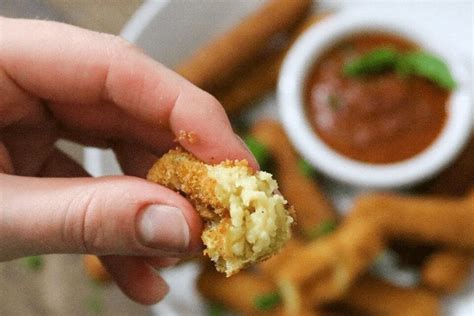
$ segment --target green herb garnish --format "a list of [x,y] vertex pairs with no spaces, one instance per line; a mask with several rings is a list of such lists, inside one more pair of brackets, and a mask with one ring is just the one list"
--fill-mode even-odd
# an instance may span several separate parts
[[308,239],[313,240],[328,234],[335,230],[337,226],[337,224],[335,220],[325,220],[315,227],[306,231],[304,234]]
[[246,136],[244,140],[247,146],[254,156],[262,169],[266,169],[264,167],[270,157],[270,153],[264,144],[263,144],[254,137],[249,135],[247,136]]
[[311,165],[305,160],[300,158],[297,163],[298,163],[298,170],[305,176],[309,177],[313,177],[314,176],[316,172],[312,165]]
[[456,83],[451,75],[448,67],[440,58],[428,53],[420,51],[410,52],[400,55],[396,65],[396,69],[398,73],[404,76],[411,75],[416,75],[423,77],[432,81],[444,89],[451,90],[456,87]]
[[343,68],[344,75],[351,77],[363,76],[388,70],[395,69],[401,76],[406,77],[412,75],[416,75],[428,79],[444,89],[451,90],[456,87],[456,83],[452,76],[446,63],[438,57],[426,52],[421,51],[403,52],[398,52],[391,48],[380,48],[363,55],[345,64]]
[[268,310],[273,308],[279,304],[281,303],[282,299],[280,293],[276,292],[271,292],[273,293],[264,294],[256,297],[254,301],[254,305],[257,309],[262,310]]
[[94,280],[91,280],[90,285],[91,292],[86,301],[86,306],[90,313],[97,315],[102,314],[105,310],[103,294],[103,288],[101,283]]
[[213,302],[208,304],[208,316],[222,316],[226,315],[226,310],[224,306],[220,304]]
[[102,313],[104,310],[104,306],[102,298],[99,296],[92,296],[88,298],[87,303],[87,307],[90,312],[97,315]]
[[398,59],[398,52],[392,48],[387,47],[374,50],[368,53],[345,64],[343,68],[343,73],[347,76],[351,77],[365,75],[392,69],[395,65]]
[[23,260],[24,265],[31,270],[36,271],[38,271],[42,269],[44,265],[44,259],[40,256],[28,256],[30,257],[25,257]]

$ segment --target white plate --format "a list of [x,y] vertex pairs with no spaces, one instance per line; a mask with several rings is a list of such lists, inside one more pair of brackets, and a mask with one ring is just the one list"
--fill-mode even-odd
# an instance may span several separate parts
[[[167,66],[173,67],[181,60],[191,54],[199,45],[233,25],[242,17],[261,5],[265,1],[257,0],[226,1],[222,0],[185,1],[181,0],[148,0],[143,4],[123,30],[122,35],[144,49],[147,53]],[[379,16],[397,17],[421,32],[430,32],[438,43],[446,45],[464,61],[468,69],[472,63],[472,38],[473,32],[472,5],[469,1],[457,2],[426,1],[414,3],[406,1],[393,2],[355,1],[328,1],[318,1],[320,9],[352,10],[355,8],[376,13]],[[171,286],[171,291],[164,301],[154,306],[153,310],[156,315],[208,315],[205,306],[195,289],[195,278],[198,272],[195,264],[189,264],[163,271],[163,276]],[[85,149],[85,167],[95,176],[121,173],[112,152],[94,149]],[[444,312],[449,315],[474,315],[474,278],[470,279],[468,287],[461,293],[453,297],[445,299]],[[325,185],[338,208],[342,211],[346,209],[357,190],[352,187],[325,181]],[[248,119],[252,121],[262,117],[276,117],[275,99],[273,95],[265,99],[260,106],[248,115]]]

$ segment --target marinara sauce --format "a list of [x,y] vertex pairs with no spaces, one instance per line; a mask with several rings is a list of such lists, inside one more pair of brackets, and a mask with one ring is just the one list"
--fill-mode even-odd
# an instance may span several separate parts
[[393,70],[359,77],[346,77],[343,72],[344,63],[371,51],[384,47],[390,47],[402,51],[417,50],[416,45],[408,40],[389,34],[374,33],[356,35],[340,42],[321,56],[313,67],[307,80],[305,96],[306,112],[313,129],[325,143],[341,154],[358,161],[380,164],[399,162],[417,155],[429,146],[436,138],[442,129],[446,118],[446,104],[450,93],[424,78],[416,76],[402,77]]

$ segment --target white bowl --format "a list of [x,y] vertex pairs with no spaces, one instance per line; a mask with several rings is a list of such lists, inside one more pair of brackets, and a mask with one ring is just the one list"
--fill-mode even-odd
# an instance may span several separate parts
[[[454,57],[448,54],[449,47],[438,47],[433,34],[418,33],[407,25],[396,20],[383,19],[357,12],[348,12],[335,15],[307,30],[293,46],[286,57],[281,70],[278,86],[278,98],[280,117],[290,138],[302,156],[323,173],[337,180],[354,185],[369,188],[398,188],[410,186],[434,175],[449,163],[458,154],[469,137],[472,126],[471,104],[468,77],[463,68]],[[307,76],[317,58],[338,41],[351,35],[368,31],[379,31],[399,35],[416,43],[423,49],[442,57],[447,63],[453,76],[459,85],[451,94],[447,107],[447,120],[443,129],[435,141],[423,152],[407,160],[388,164],[373,164],[356,161],[339,154],[324,143],[312,129],[306,116],[304,108],[304,89]]]

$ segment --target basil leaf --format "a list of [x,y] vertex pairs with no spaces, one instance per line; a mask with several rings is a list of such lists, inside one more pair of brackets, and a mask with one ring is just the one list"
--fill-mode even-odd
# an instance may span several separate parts
[[254,305],[257,309],[262,310],[268,310],[273,308],[279,304],[280,304],[281,300],[281,295],[277,292],[274,292],[262,295],[261,295],[255,298],[254,303]]
[[398,58],[398,54],[396,50],[392,48],[386,47],[371,51],[345,64],[343,68],[343,72],[345,76],[351,77],[370,74],[390,69],[394,67],[396,63]]
[[314,176],[316,172],[312,165],[310,165],[307,161],[303,159],[299,159],[298,162],[298,169],[302,175],[303,174],[305,176],[310,177]]
[[25,257],[23,260],[25,266],[31,270],[34,271],[38,271],[42,269],[44,265],[44,261],[42,257],[40,256],[28,256],[30,257]]
[[266,164],[270,157],[270,153],[264,144],[262,143],[254,137],[249,135],[245,137],[244,141],[249,149],[255,157],[261,168],[264,169],[265,164]]
[[103,293],[103,289],[102,284],[101,284],[95,280],[91,280],[90,285],[91,292],[90,294],[86,299],[85,305],[87,308],[90,314],[99,315],[103,313],[105,309],[105,305]]
[[450,90],[456,88],[456,83],[451,74],[447,65],[442,59],[427,52],[419,51],[400,53],[393,49],[387,47],[374,50],[356,59],[345,64],[343,68],[343,72],[346,76],[351,77],[370,74],[394,68],[401,76],[406,77],[412,75],[423,77],[433,82],[442,88]]
[[443,60],[429,53],[420,51],[410,52],[401,55],[396,64],[396,71],[403,76],[414,74],[425,78],[432,81],[444,89],[451,90],[456,87],[456,83],[451,74],[448,67]]
[[97,296],[92,296],[88,298],[87,303],[87,307],[88,311],[92,314],[98,315],[103,313],[104,309],[104,303],[101,297]]
[[335,230],[337,225],[336,221],[331,219],[332,220],[325,220],[315,227],[305,232],[304,234],[308,239],[313,240],[328,234]]

